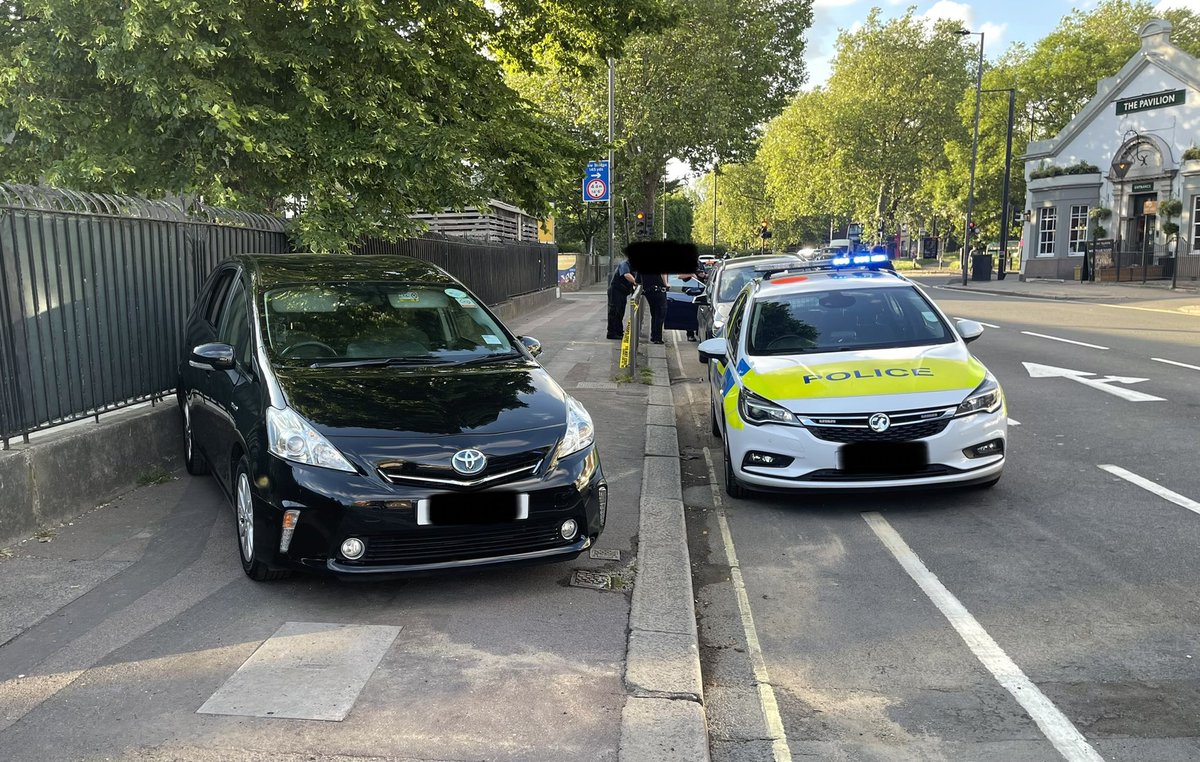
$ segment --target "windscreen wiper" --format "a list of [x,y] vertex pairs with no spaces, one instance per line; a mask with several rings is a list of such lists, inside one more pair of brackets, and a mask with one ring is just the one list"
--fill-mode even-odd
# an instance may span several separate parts
[[508,360],[520,358],[523,356],[518,352],[511,351],[507,352],[487,355],[458,362],[455,366],[465,366],[486,364],[490,362]]
[[311,363],[310,368],[344,368],[403,365],[439,365],[450,364],[451,361],[434,357],[397,357],[393,358],[368,358],[353,360],[318,362]]

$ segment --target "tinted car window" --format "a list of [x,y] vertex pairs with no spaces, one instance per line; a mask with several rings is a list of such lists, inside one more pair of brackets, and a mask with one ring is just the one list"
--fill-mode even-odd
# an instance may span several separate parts
[[719,286],[718,301],[723,302],[729,302],[736,298],[744,286],[753,280],[758,274],[753,267],[740,267],[742,268],[727,269],[722,275]]
[[436,358],[452,361],[515,351],[506,334],[472,297],[461,289],[389,283],[324,283],[281,287],[264,293],[266,341],[270,351],[281,359],[373,359]]
[[208,294],[208,299],[204,307],[204,315],[207,322],[216,327],[220,316],[220,310],[233,278],[233,272],[227,270],[219,275]]
[[731,308],[728,326],[726,333],[727,340],[731,348],[730,356],[735,356],[739,342],[741,325],[743,317],[745,299],[745,295],[743,295],[735,301]]
[[249,325],[247,313],[247,300],[244,288],[240,283],[235,283],[222,313],[218,330],[218,341],[234,346],[236,358],[244,364],[248,363],[250,358],[250,340]]
[[763,298],[754,304],[749,317],[748,353],[756,355],[808,353],[949,343],[954,340],[951,330],[919,292],[912,288],[859,289],[811,292]]

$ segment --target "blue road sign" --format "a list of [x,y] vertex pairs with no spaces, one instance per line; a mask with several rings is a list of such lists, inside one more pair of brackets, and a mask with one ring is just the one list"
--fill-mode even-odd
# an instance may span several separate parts
[[609,201],[610,197],[609,172],[609,165],[607,160],[588,162],[585,175],[582,181],[582,197],[584,202],[602,202]]

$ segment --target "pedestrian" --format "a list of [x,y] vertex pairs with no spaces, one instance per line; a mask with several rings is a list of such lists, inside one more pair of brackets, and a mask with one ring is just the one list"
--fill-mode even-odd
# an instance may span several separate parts
[[668,284],[666,275],[661,273],[646,273],[641,279],[649,309],[651,318],[650,339],[651,344],[664,344],[663,335],[663,329],[666,311]]
[[[697,268],[694,274],[685,274],[681,276],[682,280],[690,286],[696,286],[703,288],[706,286],[708,278],[707,270],[702,266]],[[691,342],[697,342],[698,338],[695,330],[687,330],[687,340]],[[694,284],[690,281],[695,280]]]
[[624,332],[624,317],[627,302],[638,282],[627,258],[617,266],[611,276],[607,294],[608,304],[607,339],[612,340],[621,340]]

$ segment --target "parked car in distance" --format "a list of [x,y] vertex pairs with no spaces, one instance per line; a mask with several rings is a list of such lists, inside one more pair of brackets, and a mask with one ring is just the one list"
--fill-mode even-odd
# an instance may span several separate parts
[[789,264],[804,265],[803,260],[797,255],[768,256],[746,257],[727,260],[710,274],[706,290],[697,302],[697,319],[699,340],[703,341],[719,335],[727,317],[729,308],[744,286],[759,276],[757,269],[776,264]]
[[194,475],[211,472],[234,507],[242,568],[253,580],[273,579],[293,569],[316,569],[350,576],[523,562],[569,560],[590,547],[605,526],[607,492],[588,412],[533,359],[542,349],[535,338],[513,336],[469,290],[439,267],[409,257],[310,255],[241,255],[220,265],[206,281],[188,320],[179,370],[178,402],[181,408],[187,470]]
[[697,306],[694,302],[694,298],[704,292],[705,284],[694,277],[686,280],[681,275],[668,275],[667,308],[664,323],[665,329],[683,330],[693,336],[697,331]]

